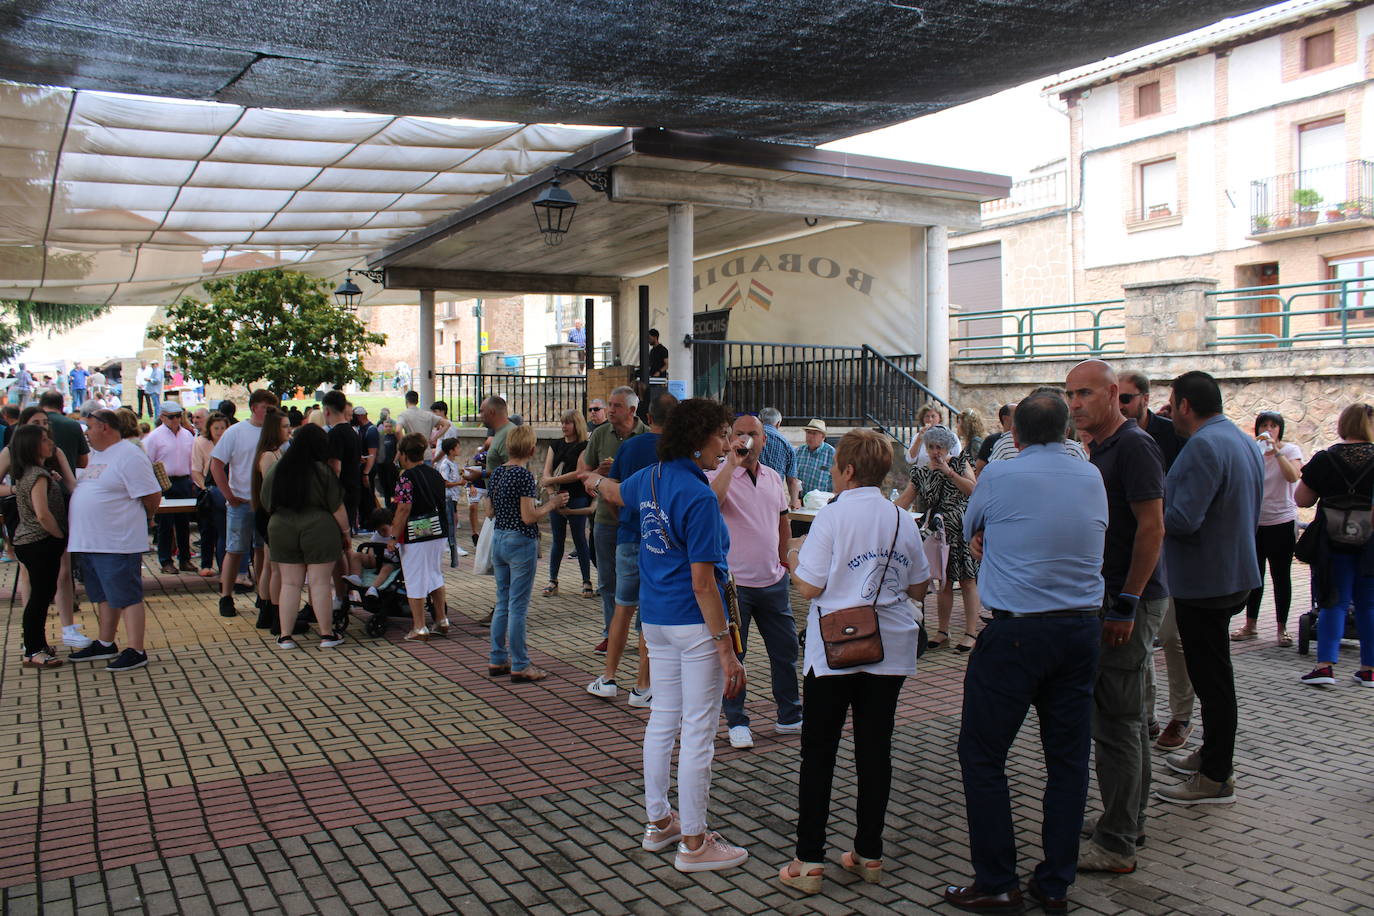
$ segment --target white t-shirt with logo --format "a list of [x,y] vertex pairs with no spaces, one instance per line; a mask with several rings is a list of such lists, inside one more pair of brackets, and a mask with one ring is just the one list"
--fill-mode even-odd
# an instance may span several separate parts
[[78,485],[72,496],[69,511],[70,532],[68,550],[75,553],[142,554],[148,547],[147,516],[140,499],[161,491],[150,460],[141,448],[131,440],[123,440],[102,451],[91,449],[87,466],[77,471]]
[[252,469],[253,461],[262,428],[247,421],[240,421],[225,431],[211,453],[211,457],[220,460],[226,465],[230,489],[233,495],[242,500],[251,500]]
[[[913,518],[885,498],[877,487],[865,487],[841,492],[836,501],[823,507],[818,513],[797,559],[796,577],[825,591],[811,601],[808,613],[803,672],[823,676],[865,672],[874,674],[908,676],[915,673],[919,609],[906,593],[908,587],[931,578],[920,534]],[[828,667],[819,622],[820,614],[873,603],[875,589],[880,589],[877,610],[885,657],[879,664],[834,670]]]

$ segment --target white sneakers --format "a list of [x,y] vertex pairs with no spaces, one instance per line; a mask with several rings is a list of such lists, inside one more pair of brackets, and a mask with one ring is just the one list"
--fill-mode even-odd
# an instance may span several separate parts
[[82,624],[73,624],[62,627],[62,641],[65,646],[71,647],[77,649],[83,649],[91,645],[92,639],[81,632]]
[[635,708],[651,708],[652,694],[652,688],[641,693],[637,687],[630,690],[628,701],[629,706]]
[[342,576],[343,580],[358,588],[362,588],[364,583],[360,575],[354,574],[350,574]]
[[776,734],[800,734],[804,723],[799,719],[794,723],[775,723],[774,730]]
[[738,749],[743,749],[752,748],[754,745],[752,734],[748,726],[741,725],[729,728],[728,736],[731,746]]
[[616,697],[618,693],[618,688],[613,680],[608,680],[603,676],[598,676],[595,680],[590,683],[586,689],[588,693],[603,698],[612,699]]

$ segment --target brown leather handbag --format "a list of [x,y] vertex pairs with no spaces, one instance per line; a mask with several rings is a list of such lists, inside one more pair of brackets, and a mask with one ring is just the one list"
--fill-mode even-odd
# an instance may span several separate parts
[[821,615],[819,619],[819,629],[825,647],[827,667],[838,670],[881,663],[885,656],[876,609],[900,529],[901,510],[897,509],[897,524],[883,571],[875,586],[873,600],[870,605],[845,608]]

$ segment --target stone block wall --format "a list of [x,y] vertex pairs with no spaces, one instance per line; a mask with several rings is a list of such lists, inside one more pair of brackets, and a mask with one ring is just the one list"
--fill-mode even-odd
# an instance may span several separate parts
[[[1337,441],[1335,422],[1342,408],[1352,403],[1374,403],[1374,349],[1363,347],[1331,347],[1319,349],[1262,349],[1223,353],[1213,351],[1121,357],[1109,360],[1116,369],[1141,371],[1152,379],[1151,406],[1168,402],[1168,381],[1187,370],[1200,369],[1216,376],[1221,387],[1226,415],[1248,432],[1252,430],[1255,415],[1262,410],[1277,410],[1286,418],[1287,440],[1299,445],[1306,456]],[[1016,401],[1040,385],[1062,386],[1076,359],[954,364],[951,399],[960,407],[976,407],[995,422],[996,409],[1003,403]]]

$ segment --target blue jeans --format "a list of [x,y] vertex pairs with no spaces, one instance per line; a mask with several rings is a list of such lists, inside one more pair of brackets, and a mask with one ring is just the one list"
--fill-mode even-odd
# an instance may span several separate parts
[[537,541],[513,530],[495,529],[492,547],[492,563],[497,586],[497,598],[491,626],[491,644],[490,665],[510,664],[513,671],[521,671],[529,667],[526,643],[526,618],[537,565]]
[[207,487],[208,506],[199,512],[200,541],[200,565],[202,569],[210,569],[217,565],[222,567],[226,544],[225,535],[227,505],[223,496],[215,485]]
[[[563,516],[556,512],[548,515],[552,537],[549,578],[552,582],[558,580],[565,547],[567,533],[571,533],[583,582],[590,582],[590,558],[586,534],[587,516]],[[567,508],[576,508],[585,507],[589,500],[580,500],[572,498]]]
[[615,524],[600,524],[595,526],[594,535],[599,592],[603,607],[603,637],[607,636],[609,625],[614,615],[616,583],[617,556],[616,543],[618,528]]
[[148,390],[146,394],[149,404],[152,418],[157,418],[160,408],[161,398],[161,391]]
[[1032,704],[1037,710],[1045,759],[1046,784],[1043,796],[1042,847],[1046,858],[1035,869],[1035,880],[1048,897],[1063,897],[1075,879],[1081,829],[1088,788],[1094,681],[1101,639],[1101,623],[1093,612],[1078,618],[996,618],[980,632],[966,670],[958,750],[966,801],[970,850],[977,888],[994,895],[1018,888],[1016,848],[1006,767],[1007,755]]
[[[802,719],[802,707],[798,688],[797,665],[799,648],[795,620],[791,611],[788,587],[788,576],[784,574],[777,584],[760,588],[738,586],[738,599],[741,621],[741,640],[747,650],[750,619],[754,621],[764,641],[769,660],[773,695],[777,708],[777,723],[794,724]],[[746,691],[742,689],[736,697],[723,699],[722,709],[729,727],[748,726],[750,719],[744,709]]]
[[77,411],[86,399],[87,388],[72,388],[72,409]]
[[1332,552],[1331,557],[1331,571],[1332,583],[1338,598],[1336,606],[1320,608],[1317,629],[1318,661],[1335,662],[1339,660],[1340,643],[1345,631],[1347,609],[1353,600],[1355,608],[1355,618],[1360,639],[1360,665],[1374,667],[1374,577],[1360,576],[1358,572],[1360,555]]

